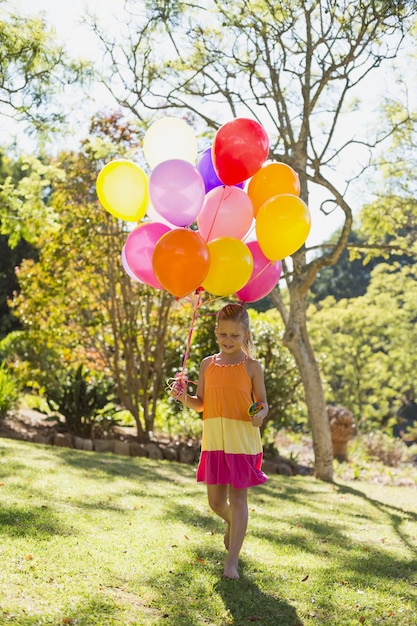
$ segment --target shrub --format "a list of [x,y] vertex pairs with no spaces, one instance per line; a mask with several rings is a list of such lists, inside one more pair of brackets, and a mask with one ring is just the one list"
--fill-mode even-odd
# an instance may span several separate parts
[[12,376],[4,364],[0,364],[0,418],[4,418],[9,411],[16,405],[19,399],[20,392],[16,380]]
[[381,431],[374,431],[363,436],[362,441],[368,456],[373,460],[378,460],[388,466],[394,467],[400,464],[404,453],[405,445],[401,440],[395,439]]
[[118,422],[115,418],[116,408],[114,402],[114,385],[113,381],[99,376],[80,365],[76,370],[68,370],[63,378],[57,380],[55,385],[51,385],[46,388],[45,394],[46,400],[50,408],[64,417],[68,431],[77,436],[89,437],[95,434],[100,436],[109,434]]

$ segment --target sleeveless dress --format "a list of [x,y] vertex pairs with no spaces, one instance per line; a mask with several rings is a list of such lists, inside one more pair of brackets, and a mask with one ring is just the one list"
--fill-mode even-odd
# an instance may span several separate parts
[[230,485],[234,488],[246,488],[265,483],[268,477],[261,471],[263,454],[259,428],[253,427],[247,412],[252,402],[252,383],[245,366],[247,356],[240,363],[229,365],[219,365],[215,355],[204,373],[205,386],[204,391],[203,432],[201,453],[197,473],[197,481],[209,484]]

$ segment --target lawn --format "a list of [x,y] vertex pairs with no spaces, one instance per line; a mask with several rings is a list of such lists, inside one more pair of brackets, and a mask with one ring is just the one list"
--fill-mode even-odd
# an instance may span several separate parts
[[366,625],[417,626],[417,489],[360,482],[326,484],[309,477],[272,476],[266,484],[250,491],[250,526],[241,557],[241,579],[237,581],[221,579],[224,550],[222,542],[223,525],[207,508],[204,486],[195,483],[195,468],[186,465],[71,450],[0,439],[0,558],[0,623],[20,626],[69,624],[87,626],[137,625],[216,626],[257,624],[261,626],[343,626]]

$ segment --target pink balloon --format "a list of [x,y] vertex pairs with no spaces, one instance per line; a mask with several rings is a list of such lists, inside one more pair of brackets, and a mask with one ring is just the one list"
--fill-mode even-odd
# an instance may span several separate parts
[[281,261],[277,261],[273,262],[266,258],[261,249],[257,241],[251,241],[247,245],[253,255],[254,265],[251,277],[244,287],[235,294],[241,302],[254,302],[261,299],[270,293],[279,281],[281,275],[282,267]]
[[121,255],[121,259],[122,265],[126,274],[134,281],[137,282],[141,282],[143,281],[139,280],[137,276],[133,273],[128,264],[126,258],[126,252],[125,250],[126,246],[124,245],[122,249]]
[[242,239],[248,231],[252,224],[254,213],[252,202],[246,193],[241,188],[230,186],[223,186],[212,189],[206,196],[203,205],[197,218],[197,224],[201,235],[207,242],[220,237],[230,237],[238,239]]
[[205,187],[203,179],[197,168],[187,161],[180,159],[172,159],[159,163],[153,170],[149,178],[149,190],[151,201],[156,211],[171,224],[182,227],[188,226],[194,222],[202,206],[205,193]]
[[148,222],[140,225],[131,232],[128,236],[125,245],[125,258],[128,266],[135,276],[136,276],[143,282],[157,289],[164,289],[156,277],[153,268],[152,259],[154,250],[157,243],[162,236],[171,230],[168,226],[155,222]]

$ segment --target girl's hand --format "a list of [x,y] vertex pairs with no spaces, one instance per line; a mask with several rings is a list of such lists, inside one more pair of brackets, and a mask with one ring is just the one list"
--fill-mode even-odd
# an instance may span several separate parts
[[268,407],[264,407],[255,414],[251,416],[252,425],[255,427],[261,427],[264,420],[268,413]]
[[187,383],[183,380],[179,379],[175,381],[170,390],[170,396],[179,401],[185,404],[187,393]]

